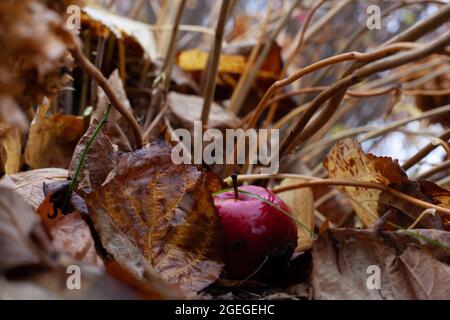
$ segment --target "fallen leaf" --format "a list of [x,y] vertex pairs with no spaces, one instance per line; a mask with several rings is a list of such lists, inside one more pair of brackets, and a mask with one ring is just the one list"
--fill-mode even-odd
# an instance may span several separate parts
[[[302,226],[297,224],[298,243],[296,251],[303,251],[311,248],[313,244],[313,238],[309,230],[313,231],[315,226],[314,211],[314,196],[311,189],[306,188],[304,189],[297,189],[286,192],[280,193],[279,196],[286,204],[290,210],[291,214],[299,221],[303,223],[305,227]],[[299,183],[299,179],[288,179],[283,180],[279,186],[287,186]]]
[[[184,128],[193,132],[193,125],[194,121],[200,121],[203,103],[203,98],[193,95],[189,95],[172,92],[168,94],[168,101],[171,118],[171,122],[175,128]],[[215,103],[212,103],[208,122],[209,128],[216,128],[223,131],[228,128],[235,128],[239,126],[240,120],[232,113]]]
[[[83,166],[80,171],[77,187],[81,192],[90,193],[94,189],[100,186],[115,166],[117,154],[114,152],[116,151],[110,139],[105,132],[105,128],[103,127],[96,136],[89,149]],[[86,145],[98,125],[98,121],[94,119],[85,133],[75,148],[69,168],[69,178],[74,179],[81,157],[85,150]]]
[[[53,248],[41,224],[39,215],[16,193],[9,189],[0,186],[0,298],[5,299],[135,299],[143,298],[162,299],[173,299],[180,296],[157,278],[150,278],[145,285],[139,285],[123,280],[127,278],[126,271],[118,269],[110,269],[107,274],[104,269],[62,255]],[[80,290],[68,290],[67,284],[69,267],[78,267],[82,275]],[[78,236],[76,233],[71,236]]]
[[[397,299],[439,299],[446,300],[450,299],[450,267],[448,263],[450,256],[450,252],[440,247],[436,247],[403,231],[378,232],[371,230],[345,229],[330,229],[318,241],[312,250],[313,260],[312,282],[314,294],[314,299]],[[438,230],[425,229],[413,231],[423,236],[440,241],[443,245],[450,246],[450,232]],[[379,267],[380,285],[378,289],[370,289],[368,283],[372,283]]]
[[67,214],[55,214],[54,209],[55,207],[52,201],[52,193],[49,193],[37,210],[41,218],[42,223],[51,237],[53,247],[60,252],[65,252],[76,260],[102,267],[103,263],[96,251],[94,240],[87,222],[83,219],[82,214],[79,209]]
[[83,118],[78,116],[54,114],[47,116],[48,109],[48,105],[42,103],[39,107],[35,117],[31,125],[27,143],[25,150],[25,162],[33,169],[54,167],[61,168],[68,168],[71,160],[74,149],[83,133]]
[[67,171],[68,170],[55,168],[48,168],[44,169],[40,169],[22,172],[11,175],[5,175],[0,181],[0,186],[14,190],[18,194],[30,205],[34,208],[37,209],[44,200],[45,196],[43,188],[45,184],[49,184],[60,181],[66,181],[68,176]]
[[[94,21],[99,23],[105,27],[115,35],[119,39],[126,39],[131,37],[133,41],[139,44],[151,60],[157,60],[157,55],[156,44],[153,32],[151,30],[149,25],[141,22],[116,15],[104,10],[90,6],[86,6],[83,10],[87,16],[84,20],[84,23],[91,23]],[[90,19],[91,21],[85,21]]]
[[[450,209],[450,191],[446,189],[442,188],[435,184],[427,180],[419,179],[419,182],[422,192],[433,199],[435,204],[441,206],[445,208]],[[442,216],[445,229],[450,231],[450,216]]]
[[[365,154],[360,145],[356,140],[350,139],[345,139],[337,143],[324,162],[324,166],[328,170],[329,178],[354,180],[379,183],[385,185],[410,183],[406,174],[397,162],[388,157],[378,157],[371,154]],[[350,187],[340,187],[339,189],[347,194],[356,213],[366,226],[371,226],[378,218],[381,213],[379,206],[379,200],[381,191],[373,189]]]
[[[183,51],[178,55],[177,64],[183,70],[187,72],[197,72],[205,70],[208,58],[208,52],[195,49]],[[234,74],[241,75],[245,69],[247,57],[240,54],[224,54],[222,53],[220,57],[218,69],[218,74]],[[261,70],[259,71],[258,76],[262,78],[277,79],[278,73],[282,70],[276,66],[280,66],[280,62],[275,64],[275,66],[271,60],[272,63],[268,63],[262,66]]]
[[20,170],[22,149],[21,137],[18,129],[9,127],[4,125],[5,124],[0,123],[0,173],[11,174],[17,173]]
[[[142,256],[163,279],[178,286],[186,292],[192,294],[204,289],[218,278],[222,270],[221,228],[209,187],[211,177],[196,166],[182,165],[174,165],[171,160],[171,149],[164,141],[155,141],[145,148],[131,153],[125,153],[118,155],[115,168],[108,176],[107,181],[85,197],[90,215],[106,250],[120,262],[117,256],[127,255],[138,266]],[[142,275],[142,270],[137,271],[132,269],[133,273]]]
[[38,216],[34,213],[32,208],[24,202],[23,198],[11,190],[0,186],[0,274],[15,268],[24,266],[37,265],[42,263],[42,256],[39,254],[40,250],[31,239],[36,227],[40,224]]

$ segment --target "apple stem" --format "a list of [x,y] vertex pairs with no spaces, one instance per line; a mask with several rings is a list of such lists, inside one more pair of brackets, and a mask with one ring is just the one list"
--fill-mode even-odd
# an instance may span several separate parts
[[238,190],[238,175],[236,174],[232,174],[231,177],[233,185],[234,192],[234,196],[236,200],[239,199]]

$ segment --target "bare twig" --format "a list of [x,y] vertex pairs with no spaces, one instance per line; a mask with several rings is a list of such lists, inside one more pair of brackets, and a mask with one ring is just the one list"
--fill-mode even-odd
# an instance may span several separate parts
[[418,199],[404,193],[391,188],[385,185],[377,183],[372,182],[360,181],[349,180],[331,179],[317,179],[282,187],[275,188],[272,192],[279,193],[297,189],[321,186],[342,186],[357,187],[364,188],[375,189],[389,193],[393,196],[410,203],[418,206],[424,209],[428,209],[430,208],[434,209],[438,212],[446,215],[450,215],[450,209],[444,208]]
[[143,140],[140,129],[139,125],[134,117],[123,104],[118,97],[114,91],[109,85],[107,80],[99,70],[87,59],[82,50],[77,38],[72,34],[73,38],[73,48],[70,49],[70,51],[76,61],[83,69],[87,73],[96,80],[98,84],[103,90],[109,99],[112,105],[124,118],[129,124],[134,134],[136,146],[138,148],[142,148],[143,144]]
[[168,50],[164,64],[162,69],[165,75],[165,81],[164,86],[167,91],[170,85],[171,79],[171,74],[176,53],[176,43],[178,36],[179,27],[184,9],[185,8],[186,0],[180,0],[175,19],[172,32]]
[[[393,56],[382,59],[359,69],[351,73],[336,83],[329,89],[326,90],[314,99],[299,121],[289,137],[283,142],[281,149],[281,154],[287,154],[296,146],[305,141],[324,125],[335,111],[339,105],[330,102],[322,112],[314,120],[307,128],[306,125],[320,107],[324,103],[331,98],[339,97],[339,104],[342,99],[347,89],[369,76],[373,74],[400,66],[410,62],[415,61],[442,50],[446,46],[450,43],[450,32],[447,32],[429,44],[408,51],[403,53],[399,53]],[[394,45],[387,46],[376,52],[383,52],[384,49],[395,47],[395,43]]]
[[293,12],[298,5],[299,5],[300,0],[295,0],[276,28],[270,35],[267,40],[257,60],[254,64],[249,72],[247,77],[241,80],[243,84],[240,90],[233,93],[232,102],[229,106],[230,110],[237,114],[240,110],[243,103],[253,83],[256,78],[257,74],[265,60],[271,49],[274,41],[289,21]]
[[[428,155],[433,150],[438,147],[438,144],[436,144],[432,142],[425,146],[409,159],[403,163],[402,168],[405,170],[407,170],[413,166]],[[439,139],[443,141],[447,141],[450,137],[450,129],[449,129],[439,136]]]
[[210,53],[211,57],[211,63],[208,67],[208,74],[206,78],[206,84],[201,117],[201,121],[203,122],[203,126],[207,126],[210,111],[212,102],[214,98],[215,91],[216,85],[216,80],[220,57],[225,26],[227,19],[234,2],[234,0],[222,0],[222,4],[220,10],[219,19],[217,25],[213,44],[212,49]]

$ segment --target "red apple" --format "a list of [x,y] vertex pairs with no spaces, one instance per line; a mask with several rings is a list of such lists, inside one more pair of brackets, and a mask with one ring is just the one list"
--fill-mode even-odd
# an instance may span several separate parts
[[[224,229],[226,250],[226,265],[227,277],[233,279],[244,279],[249,278],[255,280],[269,281],[286,266],[297,244],[297,230],[295,222],[287,215],[275,207],[259,199],[244,193],[229,191],[215,196],[214,200]],[[267,189],[257,186],[243,186],[239,189],[256,195],[289,212],[287,205],[279,198]]]

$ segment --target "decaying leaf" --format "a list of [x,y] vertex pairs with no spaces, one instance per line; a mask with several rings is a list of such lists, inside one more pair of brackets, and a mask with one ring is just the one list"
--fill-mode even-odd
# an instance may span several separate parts
[[[114,152],[116,151],[110,139],[105,133],[104,126],[98,133],[87,154],[85,163],[82,167],[78,181],[78,189],[88,193],[102,184],[108,175],[114,168],[117,154]],[[85,133],[75,148],[69,170],[69,176],[73,179],[80,161],[80,159],[85,149],[87,143],[98,125],[98,121],[94,119]]]
[[[286,204],[295,218],[306,226],[297,225],[298,239],[298,243],[296,251],[303,251],[312,247],[313,241],[311,233],[305,229],[305,227],[309,230],[313,230],[315,225],[314,214],[314,197],[313,192],[309,189],[297,189],[287,192],[280,193],[279,196]],[[299,179],[288,179],[283,180],[279,186],[286,186],[299,183]]]
[[[434,203],[445,208],[450,208],[450,192],[446,189],[442,188],[435,184],[426,180],[420,179],[419,182],[422,192],[433,199]],[[450,230],[450,216],[442,216],[443,223],[446,230]]]
[[[335,229],[322,236],[313,248],[313,263],[312,282],[314,290],[314,299],[441,299],[446,300],[450,299],[450,267],[448,263],[450,256],[449,249],[434,246],[403,231],[387,232],[378,233],[372,230],[342,229]],[[422,236],[439,241],[442,245],[450,246],[450,233],[445,231],[427,229],[414,231]],[[380,281],[377,286],[376,279],[379,275]]]
[[[171,160],[171,148],[162,141],[156,141],[145,148],[134,152],[117,155],[116,164],[104,183],[85,196],[90,215],[106,250],[117,260],[124,263],[133,273],[143,279],[146,264],[150,264],[161,277],[170,283],[178,285],[187,292],[194,293],[206,287],[217,279],[222,270],[221,229],[218,216],[213,205],[209,180],[212,178],[196,166],[174,165]],[[104,164],[96,162],[97,166]]]
[[50,193],[41,204],[37,211],[41,218],[42,223],[51,237],[53,246],[58,251],[67,253],[76,260],[95,265],[101,266],[103,263],[96,251],[94,240],[88,225],[82,216],[82,214],[78,209],[68,214],[55,214],[54,209],[54,205],[52,201],[52,194]]
[[70,115],[61,115],[59,114],[47,115],[48,109],[48,105],[43,104],[39,107],[31,126],[25,151],[25,161],[30,167],[34,169],[54,167],[59,168],[68,168],[71,160],[74,149],[83,133],[83,121],[82,117]]
[[21,160],[22,148],[21,137],[18,129],[9,127],[4,125],[0,122],[0,173],[11,174],[17,173],[19,171],[21,164]]
[[67,170],[55,168],[49,168],[45,169],[40,169],[17,173],[12,175],[7,175],[0,179],[0,186],[14,190],[18,194],[31,206],[36,209],[44,201],[45,197],[43,188],[45,184],[49,184],[55,182],[67,180]]
[[[409,181],[405,173],[401,168],[398,163],[387,157],[378,157],[371,154],[365,154],[358,142],[352,139],[347,139],[338,142],[336,146],[331,151],[324,164],[331,178],[340,179],[346,179],[380,183],[386,185],[408,183]],[[381,191],[372,189],[349,187],[340,187],[350,198],[352,205],[359,218],[368,226],[372,225],[380,215],[379,202]]]
[[[127,277],[126,271],[116,268],[107,267],[107,272],[101,268],[56,254],[41,224],[39,215],[16,193],[8,188],[0,187],[0,298],[5,299],[134,299],[144,298],[162,299],[178,297],[177,293],[155,277],[145,284],[140,285],[134,284],[130,281],[124,281]],[[67,290],[67,270],[73,273],[74,269],[67,269],[71,266],[77,266],[82,275],[80,286],[80,290]],[[79,236],[75,233],[71,236]]]

